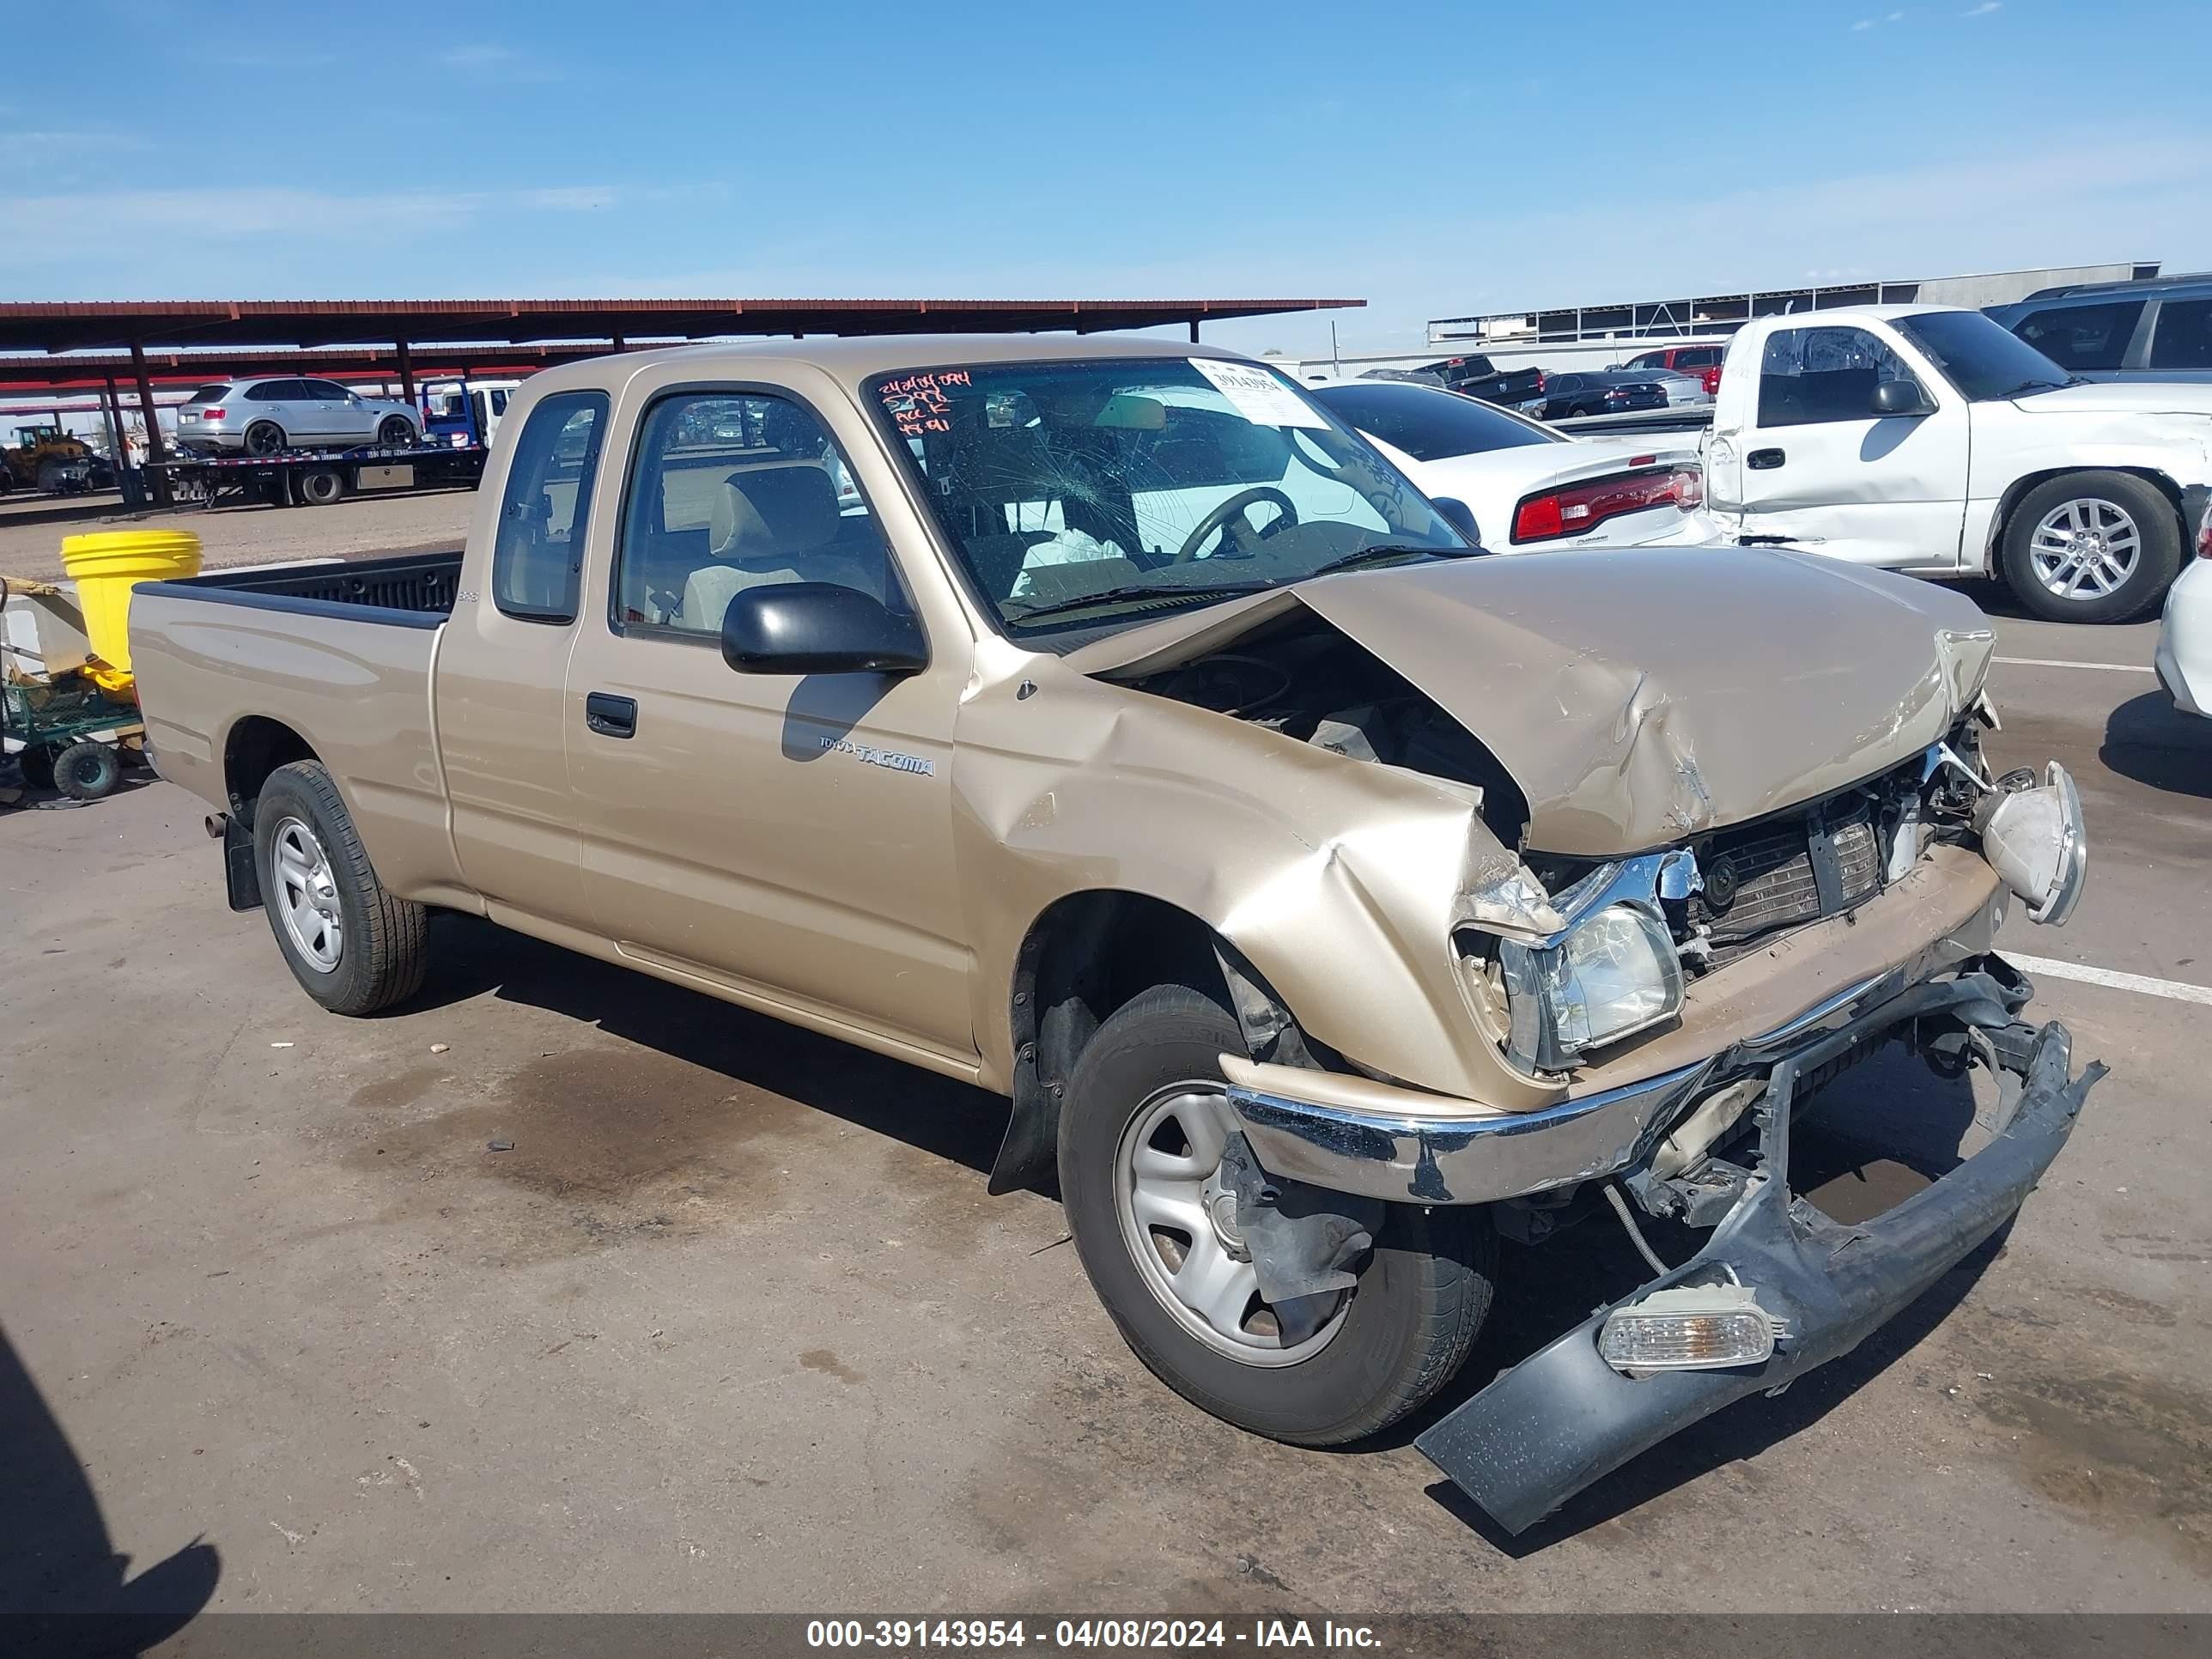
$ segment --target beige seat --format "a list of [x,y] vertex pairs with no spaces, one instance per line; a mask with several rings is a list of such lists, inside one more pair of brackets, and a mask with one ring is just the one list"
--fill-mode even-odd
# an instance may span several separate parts
[[732,597],[750,586],[799,581],[829,582],[852,587],[883,600],[883,568],[831,547],[845,526],[830,473],[820,465],[801,461],[741,469],[728,475],[712,508],[709,527],[712,562],[691,572],[672,624],[693,631],[718,632]]

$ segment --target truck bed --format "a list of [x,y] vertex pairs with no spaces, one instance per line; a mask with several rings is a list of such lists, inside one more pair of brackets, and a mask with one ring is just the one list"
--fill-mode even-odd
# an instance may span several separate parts
[[216,806],[239,813],[272,765],[313,757],[326,765],[383,881],[400,894],[447,901],[459,889],[434,731],[432,680],[442,628],[454,603],[463,556],[444,551],[335,564],[233,570],[141,586],[133,593],[129,624],[133,662],[155,766],[160,774]]
[[227,570],[170,582],[144,584],[136,591],[139,597],[195,599],[307,615],[334,616],[360,621],[434,628],[451,612],[461,569],[462,552],[456,550],[404,555],[331,564]]

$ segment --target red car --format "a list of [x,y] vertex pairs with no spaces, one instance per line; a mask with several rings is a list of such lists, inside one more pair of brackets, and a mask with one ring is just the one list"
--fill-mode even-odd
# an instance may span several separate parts
[[1700,377],[1708,393],[1717,392],[1726,343],[1674,347],[1655,349],[1638,355],[1622,366],[1627,368],[1665,368]]

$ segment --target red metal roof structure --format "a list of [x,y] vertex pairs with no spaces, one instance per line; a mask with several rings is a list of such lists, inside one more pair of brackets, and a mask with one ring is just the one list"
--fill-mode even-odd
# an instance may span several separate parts
[[430,344],[435,343],[668,340],[735,335],[1075,331],[1140,328],[1364,305],[1358,300],[1295,299],[1085,300],[521,299],[515,300],[333,301],[0,301],[0,354],[227,347]]
[[0,395],[80,390],[101,392],[111,426],[121,431],[119,385],[131,385],[155,460],[163,457],[153,386],[273,372],[398,380],[410,403],[419,379],[525,374],[556,362],[645,344],[730,336],[1107,331],[1187,325],[1195,340],[1201,321],[1364,306],[1364,301],[1338,299],[1042,300],[671,299],[0,301]]

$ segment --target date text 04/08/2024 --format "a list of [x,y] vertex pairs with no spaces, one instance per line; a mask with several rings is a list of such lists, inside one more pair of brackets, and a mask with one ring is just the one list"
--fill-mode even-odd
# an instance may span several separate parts
[[1128,1619],[1062,1620],[1032,1629],[1022,1620],[833,1620],[809,1621],[806,1630],[807,1646],[817,1649],[938,1650],[1024,1648],[1032,1644],[1049,1649],[1173,1650],[1226,1647],[1233,1644],[1261,1649],[1369,1650],[1382,1645],[1371,1627],[1322,1620],[1317,1630],[1308,1620],[1257,1619],[1241,1627],[1222,1620]]

